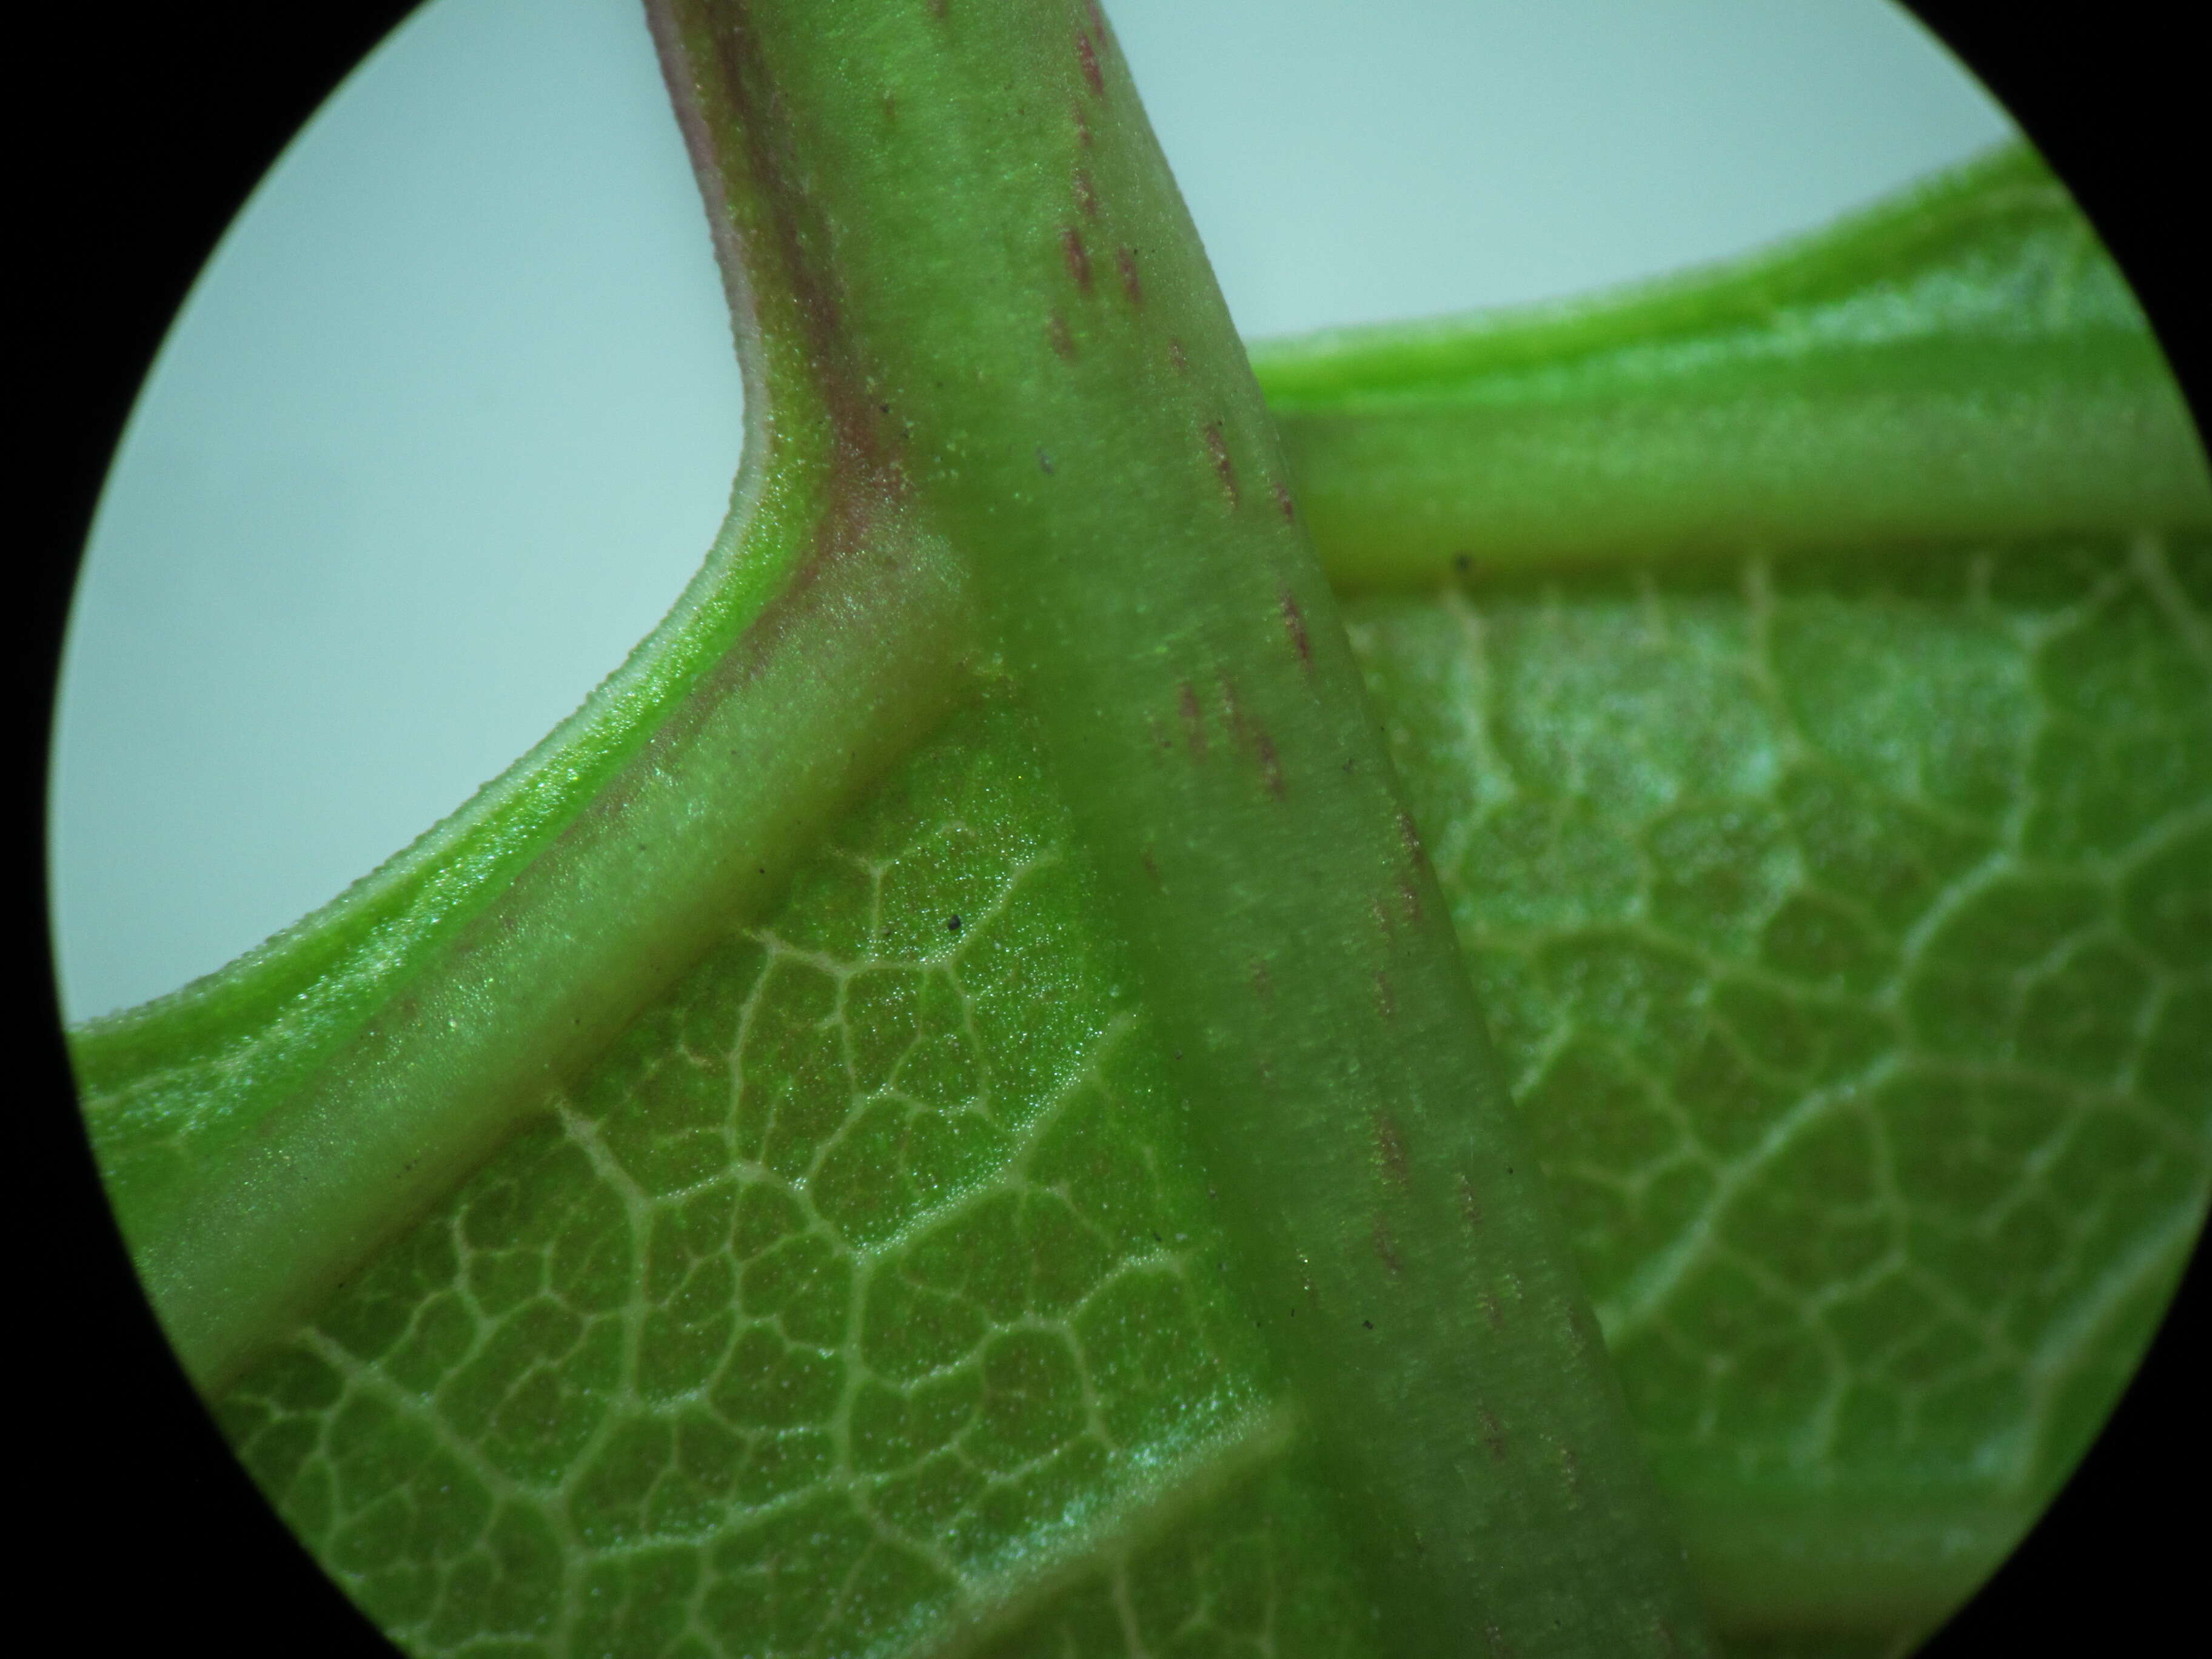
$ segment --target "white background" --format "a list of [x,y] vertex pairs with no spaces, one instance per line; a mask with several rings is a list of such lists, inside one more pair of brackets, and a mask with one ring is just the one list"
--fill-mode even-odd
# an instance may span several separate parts
[[[319,904],[446,813],[569,711],[653,623],[695,568],[722,515],[740,437],[739,386],[703,220],[635,0],[433,0],[347,82],[264,183],[196,288],[140,399],[97,516],[69,639],[53,773],[54,903],[64,1009],[79,1018],[175,988]],[[1554,296],[1741,251],[1819,222],[2004,137],[2004,117],[1905,13],[1881,0],[1109,0],[1109,10],[1240,326],[1249,336]]]

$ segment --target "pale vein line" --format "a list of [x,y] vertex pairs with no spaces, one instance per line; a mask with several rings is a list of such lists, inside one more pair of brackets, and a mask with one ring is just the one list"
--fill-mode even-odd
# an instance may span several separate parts
[[933,1629],[907,1632],[878,1646],[878,1653],[899,1652],[904,1659],[966,1659],[1006,1638],[1060,1595],[1106,1565],[1165,1536],[1176,1525],[1282,1460],[1296,1445],[1304,1425],[1295,1407],[1281,1402],[1252,1408],[1147,1478],[1133,1480],[1114,1500],[1078,1525],[1048,1534],[1034,1553],[1017,1565],[964,1583],[959,1604]]
[[1717,1235],[1735,1200],[1806,1131],[1858,1095],[1862,1088],[1875,1090],[1898,1069],[1894,1060],[1877,1064],[1863,1076],[1808,1091],[1771,1122],[1759,1141],[1741,1157],[1716,1169],[1714,1193],[1696,1219],[1669,1245],[1633,1277],[1612,1319],[1604,1322],[1607,1340],[1616,1346],[1644,1328],[1694,1269],[1717,1249]]
[[2174,579],[2161,537],[2148,532],[2139,534],[2130,545],[2130,568],[2172,626],[2200,667],[2212,678],[2212,622],[2196,608]]
[[2140,1239],[2134,1249],[2108,1267],[2072,1315],[2051,1328],[2030,1352],[2026,1368],[2033,1382],[2031,1414],[2039,1440],[2047,1429],[2053,1401],[2081,1362],[2100,1326],[2141,1285],[2174,1267],[2178,1256],[2184,1255],[2206,1218],[2207,1183],[2200,1178],[2192,1200],[2175,1206],[2165,1226]]

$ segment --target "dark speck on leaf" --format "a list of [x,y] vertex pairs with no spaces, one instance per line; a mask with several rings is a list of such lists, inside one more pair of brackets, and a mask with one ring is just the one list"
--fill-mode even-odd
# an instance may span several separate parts
[[961,932],[963,925],[962,917],[957,914],[947,916],[946,926],[949,932],[957,935]]
[[1455,571],[1463,575],[1468,574],[1472,569],[1474,562],[1472,553],[1462,551],[1454,555],[1452,562]]
[[1374,1328],[1371,1321],[1368,1320],[1362,1320],[1363,1328],[1371,1331]]
[[1036,452],[1037,461],[1041,470],[1046,476],[1054,473],[1054,464],[1049,455],[1039,447]]

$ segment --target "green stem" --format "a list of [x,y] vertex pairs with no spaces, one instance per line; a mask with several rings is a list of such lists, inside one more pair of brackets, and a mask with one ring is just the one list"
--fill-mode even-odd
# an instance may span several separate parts
[[2177,386],[2124,280],[2063,188],[2027,149],[2009,147],[1800,244],[1590,302],[1339,331],[1254,348],[1253,359],[1288,451],[1300,499],[1339,587],[1419,586],[1472,569],[1584,564],[1758,547],[1791,550],[2099,531],[2119,522],[2212,526],[2204,457]]
[[974,632],[964,568],[901,507],[818,404],[784,285],[732,294],[750,386],[747,458],[717,547],[666,621],[568,721],[446,823],[326,908],[227,969],[169,997],[82,1028],[73,1047],[88,1121],[118,1215],[158,1315],[201,1389],[212,1395],[265,1346],[294,1331],[360,1264],[419,1217],[690,967],[713,939],[776,897],[788,871],[865,786],[940,720],[968,680]]
[[1537,1173],[1497,1078],[1442,900],[1397,791],[1262,405],[1193,231],[1100,17],[1085,6],[814,5],[800,0],[667,0],[658,28],[725,194],[762,189],[816,343],[822,397],[971,566],[995,641],[1038,720],[1057,781],[1176,1057],[1254,1303],[1317,1424],[1395,1652],[1655,1653],[1705,1647],[1697,1605]]

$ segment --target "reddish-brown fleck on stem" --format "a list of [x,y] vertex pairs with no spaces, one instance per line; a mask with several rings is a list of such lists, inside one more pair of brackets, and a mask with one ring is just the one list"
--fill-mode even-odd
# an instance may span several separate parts
[[1281,799],[1286,791],[1282,768],[1273,740],[1264,728],[1255,729],[1253,738],[1253,747],[1259,767],[1263,788],[1272,798]]
[[1414,878],[1408,877],[1401,880],[1400,890],[1401,904],[1407,921],[1417,927],[1421,923],[1424,915],[1424,903],[1420,884]]
[[1280,605],[1284,624],[1302,668],[1310,678],[1313,668],[1311,645],[1304,615],[1294,597],[1287,588],[1280,593]]
[[1410,860],[1417,868],[1425,862],[1425,853],[1418,829],[1409,814],[1400,812],[1396,820],[1401,840]]
[[1376,1255],[1394,1279],[1402,1275],[1403,1268],[1392,1231],[1387,1222],[1378,1216],[1373,1224],[1372,1241]]
[[1194,762],[1202,762],[1206,755],[1207,744],[1203,713],[1194,687],[1187,680],[1179,686],[1178,709],[1185,731],[1189,752]]
[[1239,504],[1240,494],[1234,464],[1219,422],[1208,423],[1205,429],[1205,441],[1212,465],[1229,504],[1233,510]]
[[1103,96],[1103,76],[1096,48],[1090,30],[1079,28],[1076,34],[1076,49],[1084,79],[1094,96]]
[[1064,315],[1055,308],[1049,315],[1047,325],[1048,338],[1055,355],[1063,361],[1072,362],[1076,355],[1075,343]]
[[1123,245],[1116,250],[1116,263],[1124,294],[1132,307],[1141,308],[1144,302],[1144,292],[1138,267],[1135,250]]
[[1092,276],[1090,258],[1080,233],[1072,226],[1060,229],[1060,240],[1063,262],[1079,291],[1086,295],[1091,291]]
[[1073,173],[1073,196],[1079,211],[1085,218],[1096,218],[1098,210],[1098,201],[1091,176],[1087,167],[1077,167]]
[[1383,1173],[1395,1186],[1403,1189],[1410,1176],[1410,1164],[1401,1127],[1394,1117],[1386,1113],[1377,1115],[1375,1126],[1376,1147]]

